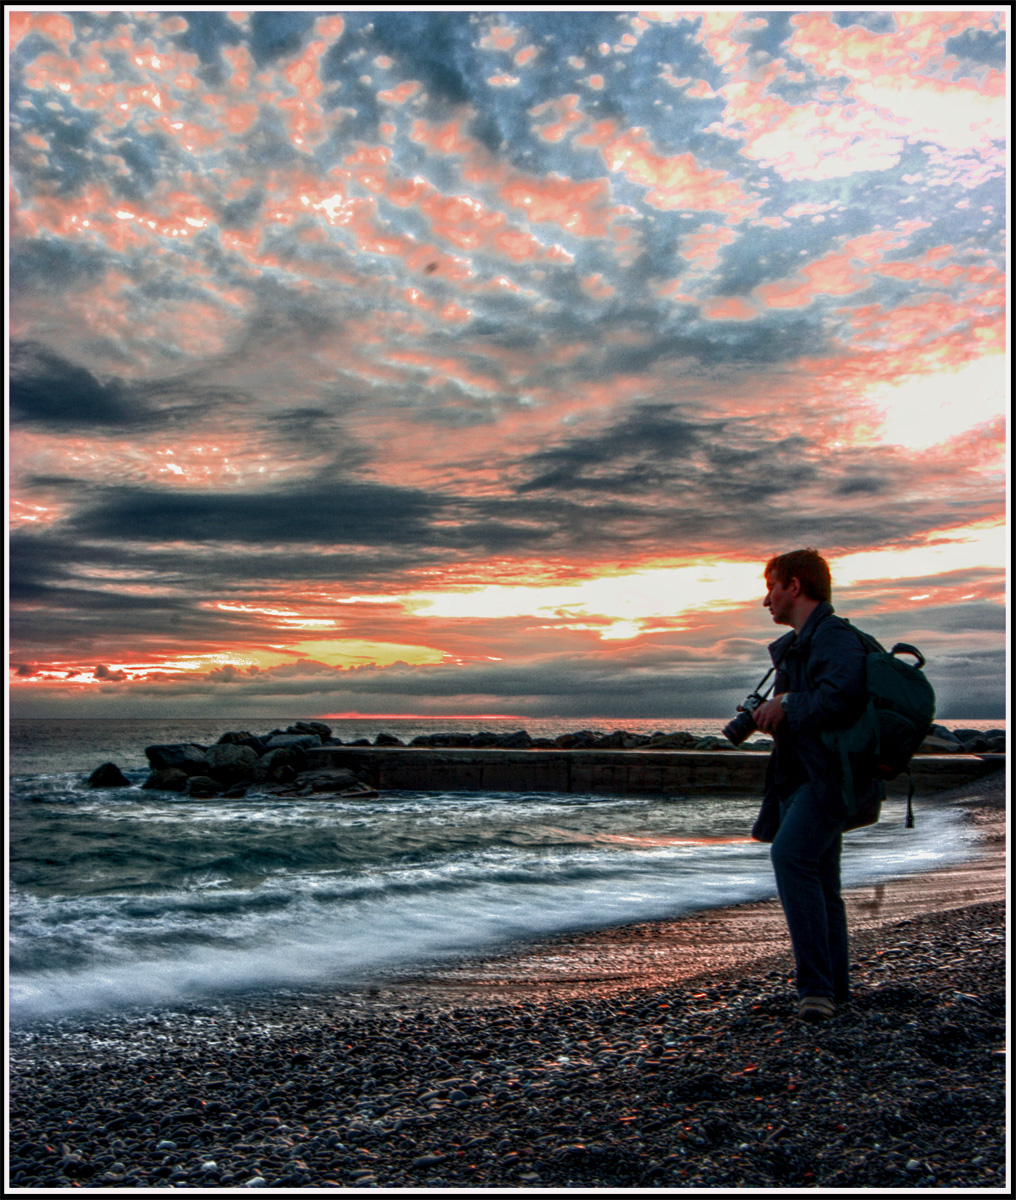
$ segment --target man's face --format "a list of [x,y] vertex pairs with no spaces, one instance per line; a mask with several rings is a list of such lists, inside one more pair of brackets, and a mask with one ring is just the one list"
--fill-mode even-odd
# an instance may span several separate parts
[[799,585],[797,579],[791,579],[786,588],[776,576],[766,576],[767,591],[763,604],[770,610],[774,623],[793,625],[792,615],[794,603],[799,592]]

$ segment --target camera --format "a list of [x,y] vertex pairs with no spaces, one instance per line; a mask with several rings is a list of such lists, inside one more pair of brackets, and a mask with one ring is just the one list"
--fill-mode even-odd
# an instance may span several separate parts
[[757,692],[752,692],[737,709],[740,715],[735,718],[722,730],[722,734],[735,746],[741,745],[757,728],[752,715],[764,701],[764,697]]

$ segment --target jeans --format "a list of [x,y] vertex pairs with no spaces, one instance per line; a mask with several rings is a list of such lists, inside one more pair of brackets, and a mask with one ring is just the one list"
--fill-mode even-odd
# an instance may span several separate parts
[[845,907],[840,894],[841,837],[844,822],[831,819],[817,797],[811,784],[799,788],[781,807],[781,824],[771,846],[771,858],[795,956],[798,997],[825,996],[840,1004],[849,998],[849,955]]

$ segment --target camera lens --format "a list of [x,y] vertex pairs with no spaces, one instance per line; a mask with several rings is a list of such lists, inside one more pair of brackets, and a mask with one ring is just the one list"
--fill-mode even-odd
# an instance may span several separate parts
[[722,734],[732,743],[736,746],[744,742],[757,728],[751,713],[742,712],[723,729]]

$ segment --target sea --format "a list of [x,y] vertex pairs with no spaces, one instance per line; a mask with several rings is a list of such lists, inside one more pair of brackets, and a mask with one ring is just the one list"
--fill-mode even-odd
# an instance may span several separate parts
[[[226,730],[283,728],[299,717],[280,718],[89,720],[12,719],[9,725],[9,1010],[13,1025],[235,1000],[246,995],[365,986],[439,962],[499,951],[549,936],[663,918],[775,896],[767,848],[749,838],[758,800],[690,795],[657,797],[397,791],[372,799],[258,797],[202,799],[138,788],[149,773],[144,747],[158,743],[214,743]],[[976,853],[971,834],[955,808],[920,806],[916,829],[905,830],[904,802],[888,800],[880,824],[844,838],[843,885],[865,885],[958,862]],[[405,740],[426,732],[527,729],[535,737],[580,729],[719,733],[724,720],[590,722],[505,719],[342,718],[326,721],[343,743],[387,731]],[[115,761],[135,786],[93,790],[86,778],[102,762]]]

